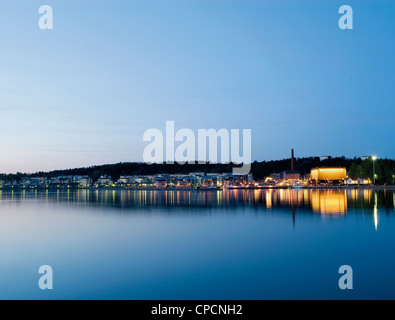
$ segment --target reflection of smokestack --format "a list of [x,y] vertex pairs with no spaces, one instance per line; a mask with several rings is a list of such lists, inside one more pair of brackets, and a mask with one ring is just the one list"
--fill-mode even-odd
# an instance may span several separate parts
[[292,149],[291,152],[291,170],[294,170],[294,149]]

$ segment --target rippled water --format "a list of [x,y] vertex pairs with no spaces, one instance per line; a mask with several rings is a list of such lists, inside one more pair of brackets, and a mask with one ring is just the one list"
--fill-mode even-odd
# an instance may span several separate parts
[[[0,192],[0,298],[67,299],[194,299],[338,299],[395,298],[395,192],[388,190],[288,190],[174,191],[141,191],[137,190],[99,191],[79,190]],[[38,268],[42,265],[51,265],[54,275],[54,290],[40,290],[38,286]],[[353,269],[353,290],[340,290],[338,284],[340,276],[338,270],[341,265],[350,265]]]

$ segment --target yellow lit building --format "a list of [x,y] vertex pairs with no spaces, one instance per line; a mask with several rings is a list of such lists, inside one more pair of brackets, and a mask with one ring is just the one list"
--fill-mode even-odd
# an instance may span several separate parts
[[328,181],[339,180],[343,180],[347,178],[346,169],[347,168],[339,167],[336,168],[334,167],[330,168],[313,168],[311,171],[310,178],[313,180],[318,181],[323,180]]

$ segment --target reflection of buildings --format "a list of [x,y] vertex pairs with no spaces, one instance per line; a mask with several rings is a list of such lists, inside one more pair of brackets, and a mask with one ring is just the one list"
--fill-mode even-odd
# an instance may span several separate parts
[[377,230],[378,224],[378,214],[377,197],[377,192],[375,192],[374,195],[374,208],[373,212],[374,216],[374,222],[375,230]]
[[315,190],[311,192],[311,204],[313,211],[318,213],[325,214],[344,214],[347,210],[347,198],[346,191],[338,191],[334,190],[320,191]]
[[266,207],[269,208],[277,206],[289,206],[293,208],[304,207],[310,206],[314,212],[322,214],[344,214],[347,210],[347,194],[345,190],[340,191],[336,190],[306,190],[281,189],[277,190],[265,190],[265,199]]
[[362,204],[367,206],[371,204],[372,200],[373,193],[372,189],[350,189],[352,190],[347,190],[347,192],[350,198],[354,203],[361,202],[362,202]]
[[350,177],[344,182],[348,185],[367,185],[371,184],[371,182],[370,178],[366,177]]
[[303,205],[304,197],[304,190],[282,189],[280,189],[275,192],[271,193],[272,195],[273,201],[273,205],[280,204],[280,205],[293,206],[291,205],[301,206]]
[[34,190],[28,188],[24,190],[10,191],[0,189],[0,201],[8,199],[12,200],[33,198],[46,199],[53,199],[57,201],[66,201],[70,203],[74,201],[90,203],[94,205],[108,205],[112,208],[118,206],[123,208],[142,207],[151,207],[192,208],[234,208],[238,207],[245,208],[250,207],[254,209],[254,214],[264,213],[266,209],[278,213],[292,213],[293,220],[300,215],[315,213],[332,216],[338,215],[342,216],[349,211],[352,215],[357,213],[368,216],[374,223],[375,228],[378,229],[380,213],[380,207],[395,212],[395,191],[390,190],[376,191],[369,189],[363,190],[353,189],[349,190],[267,189],[237,189],[215,188],[211,190],[187,189],[162,189],[150,190],[126,189],[113,190],[101,189],[92,190],[88,189],[57,189],[55,193],[52,189]]

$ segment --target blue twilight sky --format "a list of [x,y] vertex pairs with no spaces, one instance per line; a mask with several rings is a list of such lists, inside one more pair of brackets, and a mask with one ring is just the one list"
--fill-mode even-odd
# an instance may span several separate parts
[[[394,140],[395,62],[395,1],[335,1],[170,0],[107,1],[41,0],[3,0],[0,4],[0,172],[29,172],[125,161],[142,161],[142,154],[147,143],[142,140],[144,131],[150,128],[165,129],[165,120],[174,120],[176,129],[189,128],[197,132],[198,128],[252,129],[252,160],[282,159],[290,156],[290,149],[294,148],[296,157],[328,155],[349,157],[376,154],[380,157],[395,158]],[[46,3],[52,6],[54,15],[54,30],[38,29],[38,8]],[[354,30],[339,30],[339,7],[344,4],[352,5],[354,13]]]

